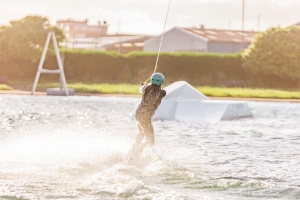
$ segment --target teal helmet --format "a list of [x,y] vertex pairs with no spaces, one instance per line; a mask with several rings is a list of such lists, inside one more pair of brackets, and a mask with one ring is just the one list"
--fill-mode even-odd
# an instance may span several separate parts
[[163,81],[164,83],[164,78],[163,74],[159,73],[154,73],[153,75],[152,73],[151,79],[151,83],[154,84],[158,85],[162,85]]

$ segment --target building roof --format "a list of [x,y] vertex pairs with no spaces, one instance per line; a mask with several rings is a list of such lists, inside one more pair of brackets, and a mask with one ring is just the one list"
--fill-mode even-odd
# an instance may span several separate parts
[[293,26],[300,26],[300,22],[298,22],[292,25]]
[[103,45],[103,47],[107,47],[106,48],[113,46],[117,44],[128,43],[142,43],[146,40],[150,38],[152,36],[141,36],[135,35],[137,36],[133,36],[130,38],[126,37],[128,38],[120,38],[120,41],[115,42]]
[[66,20],[57,20],[57,23],[67,23],[82,24],[87,24],[88,23],[88,19],[82,20],[84,21],[78,21],[80,20],[76,21],[78,20],[68,19]]
[[[218,42],[232,42],[241,43],[242,39],[242,31],[232,30],[211,29],[206,29],[203,27],[199,28],[182,28],[182,29],[190,32],[208,39],[209,41]],[[244,41],[246,43],[251,43],[257,33],[259,33],[260,32],[250,31],[243,31]]]

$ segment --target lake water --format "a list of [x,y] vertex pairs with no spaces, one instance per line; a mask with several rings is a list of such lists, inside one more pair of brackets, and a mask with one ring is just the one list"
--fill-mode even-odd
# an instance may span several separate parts
[[274,199],[300,199],[300,104],[288,103],[248,102],[254,117],[230,121],[204,122],[193,123],[185,122],[164,121],[154,122],[156,138],[155,150],[147,149],[143,154],[142,161],[139,165],[127,166],[123,164],[123,159],[133,143],[137,132],[137,127],[129,116],[139,99],[135,98],[99,97],[60,97],[0,95],[0,199],[163,199]]

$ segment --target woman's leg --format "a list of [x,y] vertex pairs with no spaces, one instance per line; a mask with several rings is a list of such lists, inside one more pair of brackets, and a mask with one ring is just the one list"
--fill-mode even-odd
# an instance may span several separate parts
[[144,143],[139,147],[138,148],[135,154],[135,155],[139,156],[143,151],[145,147],[149,146],[154,145],[154,132],[153,127],[151,121],[151,117],[148,117],[141,120],[140,126],[141,124],[141,128],[143,131],[143,136],[146,136],[147,141]]
[[154,131],[153,126],[151,120],[151,118],[148,118],[145,122],[144,127],[143,125],[144,131],[144,133],[147,140],[147,144],[150,145],[154,145],[155,140],[154,137]]
[[137,120],[137,124],[139,132],[137,136],[136,135],[136,140],[134,145],[137,149],[141,144],[141,142],[144,136],[144,132],[143,128],[139,122]]

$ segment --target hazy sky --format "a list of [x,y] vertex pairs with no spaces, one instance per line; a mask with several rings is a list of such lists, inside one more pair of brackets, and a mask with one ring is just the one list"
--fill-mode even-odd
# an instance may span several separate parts
[[[0,25],[4,25],[8,24],[10,20],[19,19],[31,14],[47,16],[54,25],[57,19],[66,19],[70,18],[78,20],[88,19],[91,25],[96,24],[98,19],[101,21],[106,20],[109,25],[109,32],[112,33],[119,31],[123,33],[152,34],[158,34],[162,32],[168,4],[169,0],[0,0]],[[242,4],[242,0],[171,0],[171,5],[167,25],[167,29],[175,26],[192,27],[199,27],[202,23],[206,28],[235,29],[241,29]],[[260,23],[260,30],[264,30],[272,26],[286,26],[291,25],[300,21],[300,0],[245,0],[245,29],[250,30],[257,30]]]

